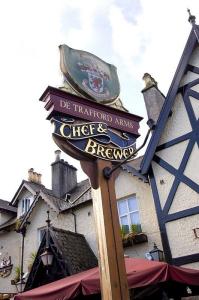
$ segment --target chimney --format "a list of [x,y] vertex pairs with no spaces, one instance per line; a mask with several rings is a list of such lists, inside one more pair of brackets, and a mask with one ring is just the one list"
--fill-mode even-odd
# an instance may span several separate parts
[[145,73],[143,77],[143,79],[145,83],[145,87],[142,91],[144,99],[148,117],[148,119],[152,119],[155,123],[156,124],[159,117],[160,112],[162,108],[163,104],[165,100],[165,96],[162,94],[158,88],[157,82],[154,79],[150,74],[146,73]]
[[36,172],[35,172],[33,168],[32,168],[28,170],[28,181],[33,182],[39,184],[41,184],[41,177],[42,175]]
[[33,176],[34,169],[32,168],[31,167],[28,171],[28,181],[32,182],[33,180],[34,182],[34,174]]
[[61,151],[56,149],[55,154],[55,160],[56,161],[51,164],[52,168],[52,190],[54,195],[58,198],[64,198],[67,193],[75,187],[76,187],[77,183],[77,177],[76,173],[77,169],[74,166],[70,165],[62,159],[60,157]]

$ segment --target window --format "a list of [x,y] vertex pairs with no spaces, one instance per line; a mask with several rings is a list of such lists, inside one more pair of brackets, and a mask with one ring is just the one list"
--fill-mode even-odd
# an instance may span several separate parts
[[24,198],[22,201],[22,216],[24,214],[29,210],[30,206],[30,199],[28,198]]
[[120,224],[123,230],[127,233],[132,231],[133,226],[135,226],[137,232],[141,232],[140,220],[139,215],[138,205],[137,200],[135,195],[133,195],[128,198],[124,199],[118,201],[117,206],[118,204],[118,212]]

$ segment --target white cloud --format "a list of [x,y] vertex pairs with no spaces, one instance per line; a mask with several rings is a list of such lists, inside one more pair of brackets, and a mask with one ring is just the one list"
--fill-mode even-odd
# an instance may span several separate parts
[[[48,121],[45,121],[46,113],[38,98],[48,85],[60,86],[61,82],[58,45],[64,42],[72,47],[89,51],[110,62],[117,66],[123,93],[125,105],[134,113],[145,115],[144,104],[140,91],[142,87],[142,82],[141,78],[144,72],[151,72],[165,92],[168,88],[178,62],[189,32],[191,28],[187,21],[188,16],[186,10],[188,4],[199,20],[198,0],[165,1],[149,0],[141,0],[136,2],[123,0],[122,5],[116,0],[73,1],[69,0],[33,0],[9,0],[0,2],[0,35],[1,39],[0,56],[1,106],[0,129],[1,138],[0,173],[0,198],[11,199],[22,179],[26,177],[27,171],[31,166],[43,174],[45,184],[50,185],[50,164],[54,158],[53,150],[57,149],[51,138],[51,127]],[[132,9],[133,13],[126,15]]]

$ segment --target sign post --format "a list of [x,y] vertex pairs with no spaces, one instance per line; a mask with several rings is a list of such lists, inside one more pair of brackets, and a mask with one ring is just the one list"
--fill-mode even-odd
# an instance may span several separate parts
[[[124,257],[117,207],[115,192],[115,178],[113,174],[108,180],[104,175],[104,170],[118,164],[132,156],[135,149],[135,143],[138,136],[139,123],[143,118],[114,108],[109,105],[119,96],[119,83],[115,67],[106,63],[92,54],[82,51],[72,49],[65,45],[60,46],[61,58],[61,69],[66,79],[77,93],[76,95],[52,87],[48,87],[41,96],[40,100],[45,102],[45,108],[49,113],[47,119],[51,121],[54,125],[54,129],[53,138],[56,144],[66,153],[80,161],[82,168],[89,178],[92,186],[93,205],[98,243],[101,288],[102,298],[105,300],[128,300],[129,296]],[[84,96],[78,96],[79,93]]]
[[125,300],[129,299],[129,295],[124,261],[124,256],[120,231],[119,220],[117,210],[117,206],[115,192],[115,181],[113,176],[108,180],[104,178],[103,171],[105,167],[112,167],[111,163],[104,160],[98,159],[91,169],[86,162],[81,162],[82,168],[89,177],[93,183],[92,193],[93,197],[93,206],[97,236],[99,253],[99,261],[102,298],[108,300]]

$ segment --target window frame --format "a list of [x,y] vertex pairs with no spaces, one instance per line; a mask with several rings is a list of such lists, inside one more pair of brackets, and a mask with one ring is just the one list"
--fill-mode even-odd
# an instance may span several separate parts
[[[131,225],[133,224],[137,224],[141,225],[140,215],[140,211],[138,203],[138,198],[137,200],[136,194],[133,194],[128,196],[117,200],[117,206],[119,221],[121,227],[126,225],[122,224],[122,217],[127,217],[128,224],[128,232],[131,232]],[[136,210],[130,210],[129,200],[132,198],[136,200],[136,204],[137,208]],[[126,202],[127,212],[123,213],[124,214],[120,213],[120,209],[119,204],[122,202]],[[131,214],[133,214],[134,213],[138,213],[138,217],[139,221],[138,223],[132,223],[131,218]]]
[[31,199],[27,197],[25,198],[23,198],[22,201],[22,211],[21,209],[22,213],[21,215],[23,215],[27,213],[30,208],[31,204]]

